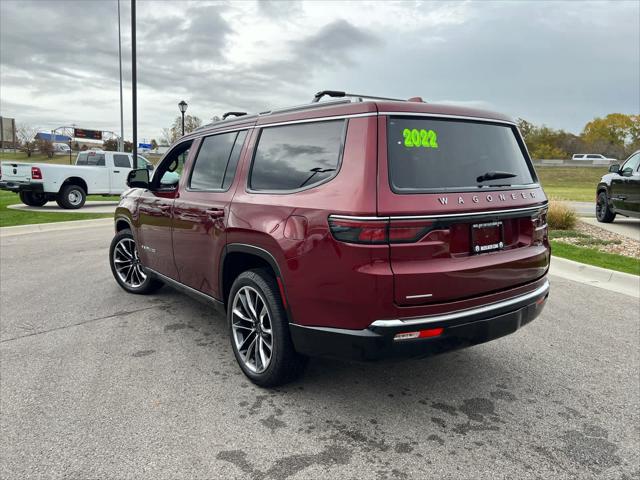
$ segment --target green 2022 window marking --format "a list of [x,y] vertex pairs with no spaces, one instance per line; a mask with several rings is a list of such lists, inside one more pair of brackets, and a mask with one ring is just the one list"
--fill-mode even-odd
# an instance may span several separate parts
[[418,147],[433,148],[438,148],[437,138],[437,134],[434,130],[416,129],[410,129],[406,128],[403,130],[404,146],[410,148]]

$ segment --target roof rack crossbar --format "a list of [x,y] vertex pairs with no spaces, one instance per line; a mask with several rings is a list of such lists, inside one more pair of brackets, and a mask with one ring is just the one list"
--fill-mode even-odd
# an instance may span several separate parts
[[227,112],[222,115],[222,120],[224,120],[228,117],[231,116],[235,116],[237,117],[247,115],[247,112],[231,111]]
[[383,97],[350,93],[342,91],[325,90],[319,92],[315,94],[313,100],[312,98],[312,103],[317,103],[322,97],[327,96],[338,98],[348,97],[357,98],[364,98],[376,100],[399,101],[407,101],[404,99],[402,99]]

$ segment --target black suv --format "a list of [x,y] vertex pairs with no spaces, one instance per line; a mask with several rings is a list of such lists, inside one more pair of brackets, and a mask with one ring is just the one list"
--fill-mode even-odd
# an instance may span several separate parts
[[610,166],[609,173],[603,176],[597,187],[596,216],[599,222],[608,223],[613,222],[617,214],[630,217],[640,217],[640,149],[631,155],[622,165],[616,164]]

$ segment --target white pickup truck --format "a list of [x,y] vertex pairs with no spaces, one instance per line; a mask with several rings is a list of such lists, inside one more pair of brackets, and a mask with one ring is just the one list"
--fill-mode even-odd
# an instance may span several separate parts
[[[0,189],[12,191],[18,193],[22,202],[30,206],[42,206],[50,200],[56,200],[59,206],[66,209],[79,209],[84,205],[87,195],[93,194],[106,195],[119,195],[128,188],[126,184],[128,173],[132,170],[133,158],[131,153],[106,151],[87,151],[78,154],[75,165],[65,165],[42,163],[3,162],[0,166]],[[138,167],[153,170],[153,165],[138,154]]]

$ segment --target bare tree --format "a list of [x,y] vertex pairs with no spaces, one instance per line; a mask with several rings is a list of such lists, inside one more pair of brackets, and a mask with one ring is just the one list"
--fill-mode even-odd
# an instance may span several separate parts
[[[171,145],[182,136],[182,120],[181,116],[177,116],[174,121],[171,127],[163,129],[161,138],[166,144]],[[185,122],[184,129],[185,134],[189,133],[201,126],[202,122],[200,118],[195,116],[186,115],[184,121]]]
[[36,150],[37,144],[35,137],[40,129],[31,125],[24,123],[22,123],[17,126],[16,130],[16,134],[20,145],[20,149],[26,152],[28,157],[31,157],[31,154]]

